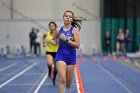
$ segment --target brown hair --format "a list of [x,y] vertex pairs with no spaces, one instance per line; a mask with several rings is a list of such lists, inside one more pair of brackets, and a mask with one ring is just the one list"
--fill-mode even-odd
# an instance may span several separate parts
[[63,16],[64,18],[64,15],[68,12],[72,13],[73,19],[72,17],[73,21],[73,22],[70,24],[76,28],[80,29],[78,30],[80,31],[82,23],[83,20],[87,20],[85,18],[81,17],[75,17],[73,12],[71,10],[67,10],[67,12],[66,10]]
[[57,25],[54,21],[50,21],[52,22],[49,22],[49,26],[52,24],[54,24],[57,29]]

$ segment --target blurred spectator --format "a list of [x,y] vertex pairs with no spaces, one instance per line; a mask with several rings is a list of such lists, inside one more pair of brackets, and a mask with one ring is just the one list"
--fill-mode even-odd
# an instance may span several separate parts
[[[31,32],[29,34],[30,46],[30,52],[31,54],[35,54],[35,43],[36,37],[35,28],[33,27]],[[33,51],[34,48],[34,53]]]
[[39,56],[41,56],[41,47],[42,39],[43,35],[41,31],[40,32],[38,28],[36,31],[36,37],[35,44],[36,42],[35,54]]
[[125,42],[124,38],[125,38],[123,30],[122,30],[120,27],[119,32],[117,36],[116,50],[116,54],[118,55],[120,50],[122,49],[124,53],[124,55],[126,55]]
[[105,51],[108,55],[109,52],[111,55],[112,50],[111,49],[111,40],[110,33],[108,32],[106,32],[105,39]]
[[125,46],[126,52],[129,52],[130,43],[131,39],[129,32],[128,28],[127,30],[126,28],[125,39]]

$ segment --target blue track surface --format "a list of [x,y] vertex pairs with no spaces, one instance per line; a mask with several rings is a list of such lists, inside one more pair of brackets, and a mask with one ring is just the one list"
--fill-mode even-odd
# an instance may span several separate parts
[[[108,61],[105,62],[102,56],[97,56],[97,62],[93,62],[92,57],[85,57],[85,61],[87,62],[82,62],[82,57],[78,57],[79,63],[79,67],[83,83],[85,89],[85,93],[139,93],[140,89],[140,73],[128,67],[121,65],[122,64],[121,62],[117,62],[115,61],[110,57]],[[47,65],[45,59],[45,57],[35,58],[28,58],[8,59],[1,57],[0,58],[0,93],[58,93],[58,76],[56,81],[57,85],[56,86],[52,86],[52,82],[50,78],[47,77],[48,72],[47,69]],[[67,92],[65,93],[78,93],[77,90],[76,80],[74,76],[73,82],[70,89],[65,91]],[[43,84],[40,83],[44,80]],[[41,86],[38,85],[42,84],[41,85]],[[46,75],[46,80],[45,78]]]
[[133,70],[129,68],[122,65],[121,64],[121,63],[115,61],[111,58],[110,57],[108,61],[104,61],[103,57],[97,56],[97,60],[95,63],[92,59],[92,57],[86,57],[86,62],[82,62],[81,60],[83,59],[80,57],[78,58],[80,62],[79,63],[80,71],[82,76],[83,82],[85,89],[86,93],[139,93],[140,89],[140,73]]
[[[21,58],[15,59],[17,58],[12,59],[8,59],[0,58],[1,59],[0,62],[0,93],[57,93],[58,91],[58,76],[56,81],[57,85],[56,86],[52,86],[52,83],[51,78],[47,77],[41,86],[39,87],[40,84],[43,80],[45,76],[48,76],[47,63],[46,65],[45,57],[42,57],[38,58]],[[74,77],[70,90],[66,90],[66,93],[77,93],[76,81]],[[23,72],[25,73],[20,73]],[[17,75],[20,74],[22,75]],[[18,77],[15,77],[16,76]]]

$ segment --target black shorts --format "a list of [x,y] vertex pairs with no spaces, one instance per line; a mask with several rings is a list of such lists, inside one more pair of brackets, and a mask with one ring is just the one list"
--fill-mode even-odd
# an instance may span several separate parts
[[56,53],[58,52],[46,52],[46,55],[49,54],[54,58],[56,57]]

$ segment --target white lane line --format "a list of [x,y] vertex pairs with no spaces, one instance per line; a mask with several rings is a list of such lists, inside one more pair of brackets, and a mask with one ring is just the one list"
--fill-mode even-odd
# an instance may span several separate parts
[[110,76],[119,84],[128,92],[126,93],[134,93],[122,83],[114,76],[106,70],[101,66],[100,65],[99,63],[98,65],[102,70],[103,68],[103,72],[104,71]]
[[[26,73],[23,75],[30,75],[28,76],[33,75],[41,75],[45,73]],[[0,75],[5,75],[9,74],[10,73],[0,73]],[[10,74],[14,74],[14,72],[11,72]]]
[[34,92],[34,93],[38,93],[39,90],[45,81],[48,77],[48,71],[38,86]]
[[1,83],[0,88],[4,87],[6,85],[21,75],[35,66],[37,63],[35,63],[29,66],[25,69],[21,71],[21,72],[14,76],[13,77],[2,84]]
[[80,88],[77,75],[76,71],[78,71],[76,69],[78,68],[75,68],[75,75],[77,88],[78,93],[82,93],[80,92]]
[[1,72],[12,67],[16,65],[18,63],[14,63],[14,64],[9,65],[0,69],[0,73]]
[[[35,83],[37,84],[8,84],[5,86],[36,86],[40,84]],[[47,86],[52,86],[52,84],[42,84],[43,87],[44,85]],[[73,83],[70,85],[75,86],[78,84]]]
[[[23,65],[24,66],[17,68],[19,69],[14,69],[13,72],[8,73],[4,76],[0,78],[0,81],[6,79],[6,78],[10,78],[10,77],[15,75],[19,72],[26,68],[26,67],[32,65],[30,64],[27,64]],[[4,75],[3,72],[2,74]]]
[[38,77],[40,78],[37,78],[35,82],[31,84],[38,84],[36,85],[32,85],[30,89],[29,89],[27,93],[31,93],[35,90],[33,89],[37,89],[36,88],[39,84],[39,83],[42,79],[44,77],[45,73],[43,73],[43,74]]
[[139,63],[135,61],[135,65],[138,67],[140,67],[140,64]]

